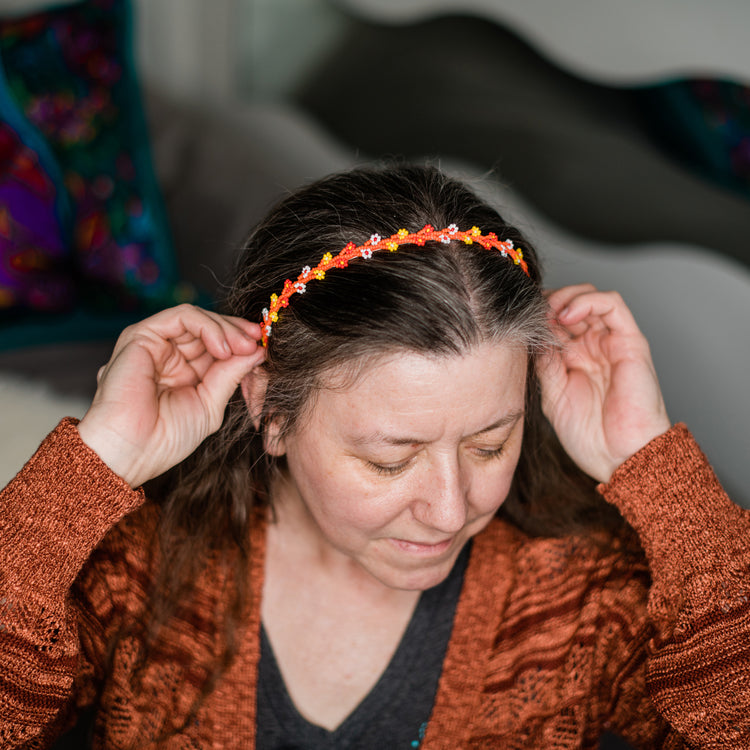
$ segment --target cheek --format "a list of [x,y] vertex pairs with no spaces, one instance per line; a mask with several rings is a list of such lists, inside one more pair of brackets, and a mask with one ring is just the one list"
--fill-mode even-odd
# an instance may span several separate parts
[[381,528],[399,513],[404,492],[387,491],[383,488],[372,488],[357,478],[341,472],[335,477],[318,477],[313,486],[309,485],[314,492],[314,500],[309,496],[308,505],[322,527],[347,527],[364,532]]
[[505,455],[495,471],[487,472],[481,479],[477,486],[477,491],[475,495],[477,509],[482,513],[494,513],[505,501],[510,491],[520,455],[520,447],[513,449],[510,453]]
[[483,515],[494,514],[501,506],[505,501],[508,495],[512,481],[513,472],[498,472],[498,473],[486,478],[477,486],[476,490],[473,494],[473,505],[478,515]]

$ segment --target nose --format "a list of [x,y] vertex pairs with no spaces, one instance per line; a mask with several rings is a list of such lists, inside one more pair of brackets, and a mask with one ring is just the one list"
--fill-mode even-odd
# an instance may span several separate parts
[[421,524],[446,534],[453,534],[462,529],[467,519],[467,503],[468,489],[457,460],[452,460],[438,466],[425,467],[425,477],[420,489],[419,498],[412,506],[412,513]]

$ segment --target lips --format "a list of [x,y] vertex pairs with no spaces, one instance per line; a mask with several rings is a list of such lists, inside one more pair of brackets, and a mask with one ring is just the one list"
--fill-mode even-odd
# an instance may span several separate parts
[[446,551],[451,545],[453,541],[453,537],[437,543],[427,543],[416,541],[397,539],[391,539],[392,544],[402,551],[407,553],[424,556],[439,555]]

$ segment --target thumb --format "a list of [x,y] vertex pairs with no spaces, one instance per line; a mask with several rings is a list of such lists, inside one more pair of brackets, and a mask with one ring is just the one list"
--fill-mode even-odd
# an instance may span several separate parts
[[265,349],[260,347],[252,354],[244,356],[235,355],[228,359],[216,361],[205,374],[202,385],[205,393],[209,400],[208,406],[210,417],[211,429],[216,430],[220,426],[227,403],[245,376],[265,360]]

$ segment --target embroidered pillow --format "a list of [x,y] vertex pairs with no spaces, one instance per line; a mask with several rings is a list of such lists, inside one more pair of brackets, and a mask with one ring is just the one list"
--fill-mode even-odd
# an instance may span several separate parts
[[152,169],[148,136],[132,58],[131,9],[128,0],[83,0],[19,18],[0,18],[0,323],[0,349],[46,339],[84,338],[116,332],[127,320],[173,303],[189,292],[180,283],[161,200]]

